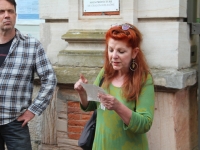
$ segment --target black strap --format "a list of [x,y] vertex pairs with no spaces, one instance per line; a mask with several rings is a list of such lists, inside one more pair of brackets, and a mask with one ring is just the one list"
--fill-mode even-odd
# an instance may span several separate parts
[[99,83],[99,87],[101,87],[102,83],[103,85],[104,77],[102,77]]
[[136,99],[135,101],[135,105],[134,112],[136,112]]

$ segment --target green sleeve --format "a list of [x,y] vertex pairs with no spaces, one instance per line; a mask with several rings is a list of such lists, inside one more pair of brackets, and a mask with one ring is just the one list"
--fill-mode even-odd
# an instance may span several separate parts
[[130,130],[135,133],[145,133],[150,130],[150,128],[152,124],[154,113],[154,108],[155,94],[154,89],[153,80],[150,74],[149,74],[146,81],[145,85],[142,88],[141,95],[140,93],[139,99],[136,104],[136,112],[132,111],[132,114],[129,125],[127,127],[124,123],[124,130]]

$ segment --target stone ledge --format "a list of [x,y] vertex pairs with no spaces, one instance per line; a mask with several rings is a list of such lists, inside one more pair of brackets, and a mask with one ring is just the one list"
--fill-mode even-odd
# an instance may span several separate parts
[[194,85],[197,81],[197,71],[194,69],[191,68],[187,69],[183,69],[178,71],[176,70],[165,70],[151,69],[151,72],[153,76],[154,82],[155,85],[159,86],[168,87],[166,88],[182,89],[188,86],[190,86]]
[[93,51],[89,50],[75,50],[77,51],[69,50],[63,50],[59,52],[58,57],[58,63],[59,65],[70,66],[88,67],[99,67],[103,66],[103,51],[97,50]]
[[[184,69],[179,71],[175,70],[164,70],[152,69],[151,72],[153,76],[154,82],[155,85],[164,87],[168,88],[181,89],[185,88],[185,87],[194,85],[197,81],[197,71],[194,69]],[[89,83],[93,83],[101,68],[102,67],[96,67],[91,68],[87,67],[79,67],[59,66],[54,66],[54,69],[56,73],[57,77],[58,83],[65,84],[74,84],[79,78],[80,74],[82,74],[87,78]]]
[[83,30],[77,29],[74,29],[70,30],[60,38],[68,42],[74,42],[79,43],[80,41],[85,42],[83,41],[88,42],[96,42],[105,41],[105,30],[95,29],[97,30]]
[[88,83],[92,84],[99,72],[101,68],[96,67],[95,69],[95,67],[91,68],[87,67],[75,67],[71,66],[73,67],[63,66],[57,66],[55,67],[54,65],[54,70],[56,74],[58,82],[58,83],[65,84],[73,84],[79,79],[80,75],[81,74],[82,74],[88,79]]

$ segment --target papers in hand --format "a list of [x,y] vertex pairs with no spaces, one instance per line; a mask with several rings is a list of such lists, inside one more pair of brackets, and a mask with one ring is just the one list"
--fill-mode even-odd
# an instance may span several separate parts
[[106,93],[101,87],[91,84],[89,84],[81,83],[82,87],[84,88],[86,92],[88,97],[88,101],[95,101],[100,102],[99,98],[97,97],[98,93],[101,93],[106,94]]

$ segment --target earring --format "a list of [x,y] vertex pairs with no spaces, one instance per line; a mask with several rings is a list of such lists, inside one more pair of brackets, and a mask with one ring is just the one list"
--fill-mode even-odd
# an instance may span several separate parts
[[138,67],[138,65],[133,58],[130,66],[131,67],[129,67],[131,71],[135,71]]

